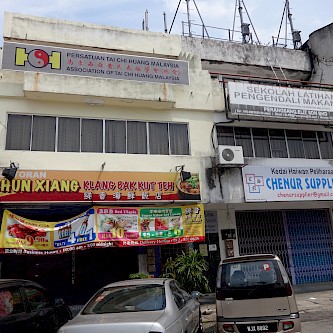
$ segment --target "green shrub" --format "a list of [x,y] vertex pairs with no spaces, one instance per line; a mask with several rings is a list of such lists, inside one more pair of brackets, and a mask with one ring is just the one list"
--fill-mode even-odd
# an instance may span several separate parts
[[133,273],[129,275],[129,278],[132,279],[139,279],[150,278],[150,276],[151,275],[140,272],[137,272],[139,273]]
[[169,258],[166,263],[161,277],[173,278],[177,280],[183,287],[185,289],[190,292],[194,291],[198,291],[202,293],[210,292],[209,282],[206,276],[206,273],[208,269],[208,265],[203,256],[196,250],[190,250],[188,253],[182,252],[182,254],[177,256],[175,259]]

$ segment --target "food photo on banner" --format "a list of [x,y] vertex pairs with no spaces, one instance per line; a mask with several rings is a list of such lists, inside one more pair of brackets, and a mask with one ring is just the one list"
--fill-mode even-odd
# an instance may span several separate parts
[[0,253],[33,254],[39,255],[50,254],[59,254],[77,250],[101,247],[117,247],[146,246],[195,242],[202,242],[205,238],[204,234],[205,230],[204,210],[202,204],[166,207],[161,208],[151,207],[138,208],[128,207],[94,207],[79,215],[69,220],[54,222],[37,221],[27,219],[5,210],[3,216],[0,237]]

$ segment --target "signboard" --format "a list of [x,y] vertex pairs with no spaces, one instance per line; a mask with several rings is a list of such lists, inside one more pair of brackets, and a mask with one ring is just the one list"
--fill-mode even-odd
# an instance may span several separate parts
[[158,173],[140,172],[111,172],[103,171],[99,172],[83,171],[18,170],[15,178],[10,181],[0,176],[0,202],[100,202],[149,202],[200,201],[200,187],[198,174],[192,174],[191,178],[182,182],[179,173],[175,172]]
[[272,120],[276,119],[288,122],[295,121],[320,122],[327,123],[333,121],[333,91],[319,90],[300,89],[278,86],[272,86],[253,84],[238,82],[228,82],[228,86],[230,103],[230,108],[229,117],[239,119],[255,119]]
[[0,253],[31,254],[37,255],[66,253],[71,251],[102,247],[119,247],[146,246],[198,242],[204,242],[205,238],[204,229],[205,231],[204,209],[202,204],[175,207],[146,207],[142,208],[126,207],[94,207],[70,220],[55,222],[33,221],[17,215],[7,210],[4,211],[0,236]]
[[2,69],[7,69],[25,71],[43,72],[44,73],[86,76],[110,79],[118,79],[161,83],[180,84],[189,85],[188,61],[173,60],[162,58],[145,57],[83,50],[40,45],[18,43],[8,42],[4,42],[3,51]]
[[333,167],[265,167],[245,166],[242,170],[245,198],[246,202],[281,201],[291,201],[324,200],[329,201],[333,200]]
[[217,211],[205,211],[205,222],[206,220],[205,227],[205,232],[206,234],[211,233],[217,233],[218,231],[218,224]]

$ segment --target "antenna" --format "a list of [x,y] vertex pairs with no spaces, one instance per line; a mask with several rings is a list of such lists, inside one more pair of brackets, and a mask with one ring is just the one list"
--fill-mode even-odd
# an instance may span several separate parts
[[190,18],[190,14],[189,1],[191,0],[184,0],[186,1],[187,9],[187,13],[188,25],[189,33],[189,37],[192,37],[191,22]]
[[292,19],[292,15],[290,11],[289,0],[286,0],[286,2],[288,14],[289,23],[291,28],[292,36],[294,47],[294,49],[299,49],[301,46],[302,45],[300,31],[298,30],[294,30]]
[[164,32],[167,33],[167,29],[168,31],[167,26],[166,13],[164,12],[163,11],[164,23]]
[[288,20],[289,22],[290,28],[291,30],[292,38],[294,49],[298,49],[302,46],[300,31],[294,29],[292,19],[292,13],[291,15],[289,0],[286,0],[280,25],[276,44],[278,44],[278,42],[281,30],[283,20],[284,20],[285,17],[285,42],[284,47],[287,47],[287,30]]
[[[188,33],[189,37],[192,37],[191,18],[190,17],[190,8],[189,4],[190,0],[184,0],[186,1],[187,9],[187,15]],[[195,1],[196,0],[193,0],[194,6],[195,4],[196,9],[201,21],[203,27],[206,33],[208,38],[209,38],[209,35],[207,30],[200,13]],[[169,33],[171,33],[172,28],[181,2],[183,0],[179,0],[179,1],[174,17],[170,28]]]
[[148,31],[149,30],[148,25],[148,10],[146,10],[145,13],[145,30]]
[[[240,20],[241,25],[242,43],[246,44],[252,42],[252,35],[250,32],[250,25],[251,25],[255,35],[258,43],[260,44],[260,42],[257,35],[254,27],[246,7],[244,1],[242,0],[236,0],[235,7],[234,17],[233,26],[232,41],[233,39],[235,25],[236,9],[238,6],[238,9]],[[243,7],[244,7],[248,20],[249,18],[250,23],[245,23],[243,17]]]

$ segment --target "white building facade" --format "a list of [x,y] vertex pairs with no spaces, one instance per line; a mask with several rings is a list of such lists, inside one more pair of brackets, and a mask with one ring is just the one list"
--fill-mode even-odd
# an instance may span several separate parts
[[[331,190],[333,186],[331,160],[333,156],[330,115],[333,111],[331,93],[322,83],[310,84],[312,72],[311,51],[291,50],[210,40],[56,20],[11,13],[5,13],[0,96],[0,133],[1,167],[18,166],[14,180],[3,179],[1,185],[1,209],[33,221],[66,221],[94,207],[142,210],[146,207],[177,209],[202,205],[205,218],[205,239],[147,246],[113,246],[55,255],[19,255],[7,252],[2,255],[1,277],[19,274],[45,282],[56,290],[60,283],[66,293],[90,292],[105,282],[125,278],[138,270],[159,276],[167,257],[183,250],[190,244],[206,255],[210,264],[210,281],[213,287],[216,264],[226,256],[273,251],[281,257],[294,284],[333,281],[332,211]],[[170,184],[183,170],[197,176],[200,186],[199,192],[182,196],[161,185],[158,190],[150,184]],[[19,182],[37,181],[40,190],[31,193]],[[145,188],[135,194],[130,190],[131,182],[140,180]],[[85,185],[78,190],[71,181],[76,177]],[[118,192],[111,191],[111,184],[119,184]],[[95,184],[103,179],[104,191]],[[73,186],[67,192],[64,185]],[[92,275],[96,284],[90,284]]]

